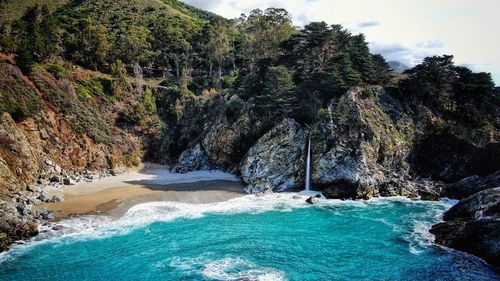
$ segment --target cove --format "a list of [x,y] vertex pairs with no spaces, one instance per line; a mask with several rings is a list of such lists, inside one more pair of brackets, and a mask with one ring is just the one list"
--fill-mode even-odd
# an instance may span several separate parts
[[305,204],[304,197],[291,193],[261,196],[249,195],[219,203],[197,204],[154,202],[133,206],[122,218],[116,219],[103,216],[89,216],[70,219],[60,222],[63,227],[61,231],[46,230],[27,245],[15,247],[0,257],[0,280],[6,280],[498,280],[498,274],[481,260],[475,257],[435,246],[428,232],[429,227],[440,220],[441,214],[451,206],[450,202],[413,201],[402,198],[375,199],[363,201],[322,200],[314,205]]

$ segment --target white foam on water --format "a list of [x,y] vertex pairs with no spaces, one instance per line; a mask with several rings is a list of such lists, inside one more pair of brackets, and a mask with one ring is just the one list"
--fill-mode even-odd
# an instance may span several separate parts
[[421,254],[434,244],[434,235],[429,232],[433,224],[437,223],[442,220],[442,216],[445,210],[449,208],[458,202],[457,200],[450,200],[446,198],[435,203],[435,208],[429,208],[426,212],[411,214],[408,219],[411,227],[411,232],[402,237],[409,243],[408,245],[410,253],[417,255]]
[[[169,266],[177,268],[189,274],[199,274],[208,279],[229,281],[236,280],[277,281],[287,280],[285,273],[276,269],[269,267],[262,267],[238,257],[224,257],[226,258],[212,260],[207,255],[194,258],[182,258],[176,257],[166,260],[169,262]],[[159,267],[166,267],[163,263]]]
[[[101,239],[112,236],[125,234],[139,227],[145,226],[154,222],[166,222],[178,219],[193,219],[200,218],[207,214],[226,214],[247,213],[256,214],[269,211],[287,212],[300,208],[324,208],[342,206],[358,208],[364,208],[374,205],[391,204],[396,201],[412,204],[435,204],[449,207],[451,203],[445,201],[435,202],[415,201],[403,197],[383,198],[375,198],[368,200],[354,200],[320,199],[316,204],[312,205],[305,202],[308,197],[297,193],[273,193],[275,194],[259,195],[252,194],[228,200],[223,202],[203,204],[195,204],[176,202],[152,202],[136,205],[130,208],[122,217],[118,219],[106,216],[81,216],[40,227],[40,234],[32,239],[28,244],[14,246],[12,250],[0,255],[0,263],[9,258],[17,255],[35,244],[48,242],[63,243],[71,243],[77,240]],[[409,237],[408,241],[429,241],[427,236],[430,225],[420,226],[416,224],[414,228],[414,237]],[[62,225],[62,230],[52,230],[54,225]],[[438,209],[433,211],[439,216],[443,213]]]
[[260,267],[248,261],[242,259],[238,257],[239,258],[226,258],[207,263],[202,273],[204,277],[217,280],[249,280],[270,281],[287,280],[286,275],[281,271],[272,268]]

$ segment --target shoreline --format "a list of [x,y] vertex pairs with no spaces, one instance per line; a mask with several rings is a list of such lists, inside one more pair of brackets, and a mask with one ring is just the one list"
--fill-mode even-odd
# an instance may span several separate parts
[[92,215],[107,215],[120,218],[130,208],[138,204],[156,201],[166,201],[198,204],[220,202],[245,195],[242,182],[234,175],[220,171],[197,171],[183,174],[171,173],[166,166],[147,164],[142,167],[119,175],[100,179],[89,183],[80,183],[62,188],[51,187],[46,190],[50,196],[56,195],[64,198],[63,202],[44,203],[37,206],[38,209],[48,209],[54,211],[54,221],[58,221],[75,216]]

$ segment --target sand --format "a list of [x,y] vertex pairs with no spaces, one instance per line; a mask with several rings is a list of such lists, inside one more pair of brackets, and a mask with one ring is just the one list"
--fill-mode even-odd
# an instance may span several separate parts
[[137,204],[154,201],[170,201],[192,203],[205,203],[220,202],[244,195],[242,183],[234,175],[218,171],[200,171],[183,174],[169,173],[166,166],[148,164],[139,169],[133,170],[117,176],[104,178],[91,183],[81,183],[71,186],[60,188],[52,188],[48,191],[50,195],[57,195],[64,198],[64,202],[42,204],[39,208],[47,208],[55,211],[55,216],[57,220],[79,215],[98,214],[110,215],[120,217],[131,207]]

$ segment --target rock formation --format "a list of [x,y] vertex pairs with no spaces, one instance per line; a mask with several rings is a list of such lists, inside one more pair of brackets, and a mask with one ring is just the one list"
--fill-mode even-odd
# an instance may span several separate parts
[[435,236],[436,243],[462,251],[476,255],[495,265],[500,266],[500,187],[483,190],[462,200],[445,213],[443,222],[434,226],[431,231]]
[[260,138],[257,142],[246,154],[241,164],[240,170],[243,181],[248,184],[248,190],[260,192],[265,190],[280,191],[288,189],[297,188],[304,185],[304,150],[307,139],[307,132],[293,119],[287,118]]

